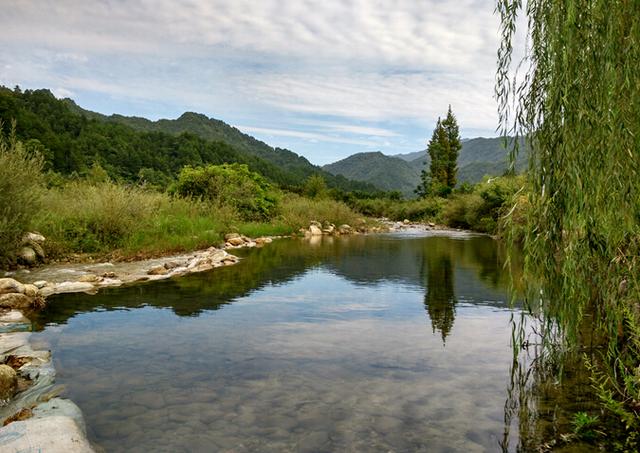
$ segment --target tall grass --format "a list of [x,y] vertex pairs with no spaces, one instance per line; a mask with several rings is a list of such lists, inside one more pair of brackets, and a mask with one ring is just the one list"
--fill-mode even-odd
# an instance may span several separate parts
[[43,164],[42,156],[34,152],[30,152],[21,142],[17,141],[13,132],[9,136],[5,135],[0,121],[0,265],[6,265],[13,259],[13,255],[20,244],[21,238],[31,225],[32,218],[39,208],[43,177],[41,172]]

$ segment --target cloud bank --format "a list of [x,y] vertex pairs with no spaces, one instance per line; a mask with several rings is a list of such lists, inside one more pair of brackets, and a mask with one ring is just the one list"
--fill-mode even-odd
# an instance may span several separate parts
[[326,163],[359,151],[407,152],[423,148],[437,118],[452,104],[464,136],[493,135],[497,122],[493,88],[499,28],[492,0],[461,0],[454,2],[439,0],[294,0],[162,0],[36,1],[9,1],[0,17],[0,44],[4,49],[0,57],[0,83],[30,88],[47,87],[60,97],[71,96],[85,107],[107,113],[135,114],[153,118],[178,116],[184,110],[194,110],[222,119],[274,145],[292,149],[317,163]]

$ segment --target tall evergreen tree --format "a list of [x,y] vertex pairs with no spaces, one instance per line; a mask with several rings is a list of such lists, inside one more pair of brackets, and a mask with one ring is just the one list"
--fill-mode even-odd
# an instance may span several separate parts
[[430,163],[428,171],[425,167],[421,174],[421,182],[416,191],[418,195],[423,197],[433,194],[446,195],[456,186],[457,164],[457,160],[459,152],[462,146],[460,137],[458,125],[450,105],[446,117],[443,121],[439,118],[428,145],[427,150],[430,157]]

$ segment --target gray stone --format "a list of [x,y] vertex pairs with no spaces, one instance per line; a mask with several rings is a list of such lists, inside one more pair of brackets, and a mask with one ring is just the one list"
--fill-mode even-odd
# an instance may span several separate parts
[[[54,291],[55,294],[65,293],[84,292],[95,292],[95,288],[93,284],[86,282],[63,282],[56,285],[55,284]],[[42,289],[40,291],[41,294],[46,287]]]
[[45,242],[45,237],[42,235],[38,233],[34,232],[28,232],[23,238],[23,243],[27,244],[28,243],[36,243],[41,244]]
[[14,369],[7,365],[2,364],[0,367],[0,400],[7,400],[15,394],[17,387],[18,382],[17,375]]
[[36,418],[13,422],[0,429],[0,450],[10,452],[90,453],[94,451],[86,438],[85,434],[72,418],[60,415],[41,418]]

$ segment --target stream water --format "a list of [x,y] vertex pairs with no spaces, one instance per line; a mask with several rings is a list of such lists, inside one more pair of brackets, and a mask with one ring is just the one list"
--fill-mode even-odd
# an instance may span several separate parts
[[253,451],[267,452],[390,451],[496,451],[515,448],[518,442],[517,419],[507,423],[512,429],[505,434],[505,402],[510,383],[512,356],[508,281],[495,240],[488,237],[463,234],[441,235],[416,231],[386,235],[327,238],[314,244],[300,240],[281,240],[260,249],[242,251],[244,258],[238,265],[178,279],[130,287],[105,290],[94,296],[79,294],[54,296],[47,308],[34,318],[34,346],[51,349],[64,395],[78,404],[84,412],[91,441],[108,452]]

